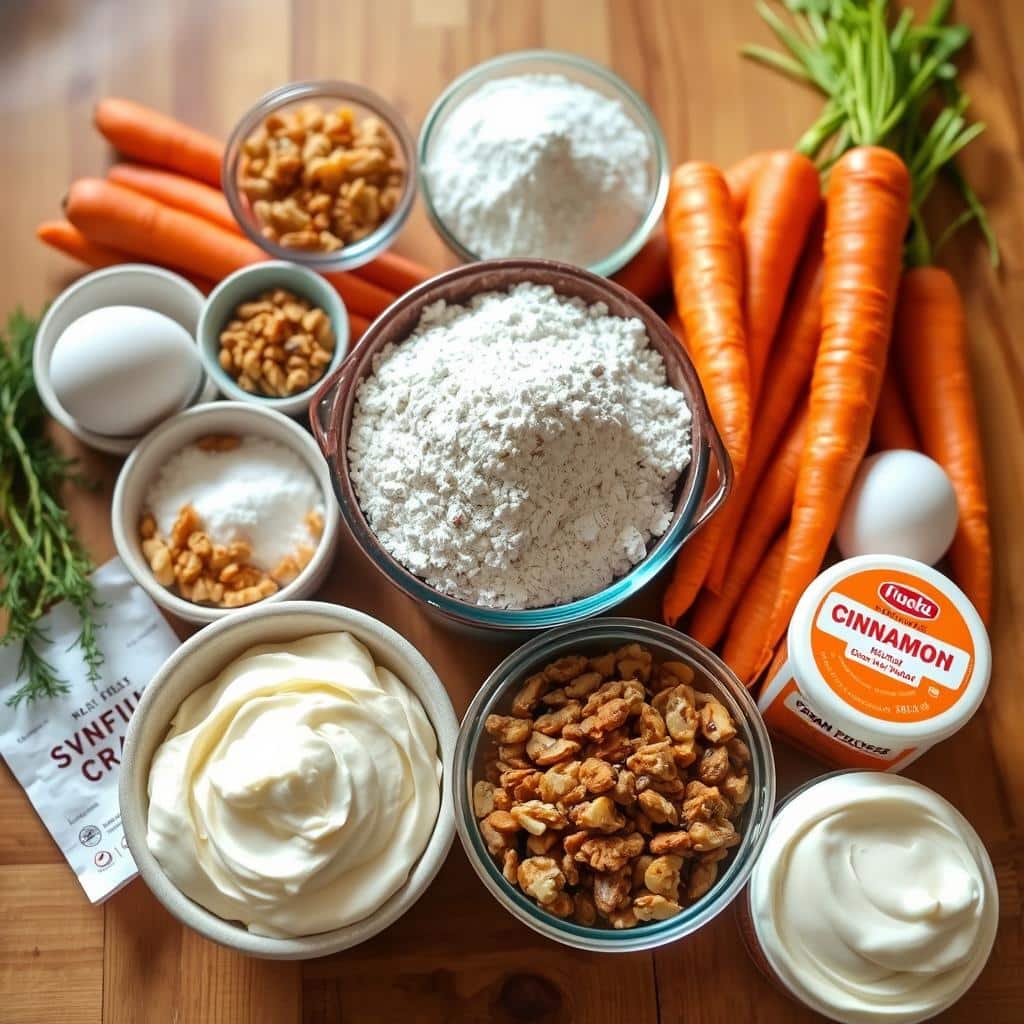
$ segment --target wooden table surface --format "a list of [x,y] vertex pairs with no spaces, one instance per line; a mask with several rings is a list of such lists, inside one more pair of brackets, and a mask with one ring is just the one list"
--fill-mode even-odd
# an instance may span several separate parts
[[[454,75],[498,52],[540,46],[582,53],[612,67],[645,96],[663,125],[674,159],[695,155],[726,163],[754,149],[790,144],[817,111],[817,99],[736,56],[744,40],[769,41],[748,0],[251,0],[0,2],[0,137],[3,141],[5,247],[0,254],[0,312],[21,303],[38,310],[77,270],[33,241],[35,222],[58,214],[61,195],[72,176],[99,173],[112,156],[90,125],[91,104],[103,94],[122,94],[161,108],[221,136],[261,93],[293,78],[337,77],[361,81],[394,101],[416,131],[437,93]],[[770,1022],[811,1018],[765,982],[744,953],[731,912],[689,939],[658,951],[606,958],[569,950],[537,936],[500,909],[473,874],[457,843],[436,883],[406,917],[372,942],[337,956],[301,964],[260,962],[233,955],[177,925],[138,880],[101,907],[92,907],[6,767],[0,775],[0,1021],[30,1024],[64,1021],[76,1024],[375,1021],[622,1022]],[[1024,578],[1024,535],[1019,528],[1024,484],[1024,377],[1015,332],[1024,321],[1024,84],[1024,5],[1018,0],[960,0],[958,11],[977,39],[964,82],[989,130],[964,163],[988,207],[1003,245],[1004,268],[996,275],[973,238],[963,236],[949,256],[965,290],[992,499],[997,575],[994,680],[984,709],[956,739],[929,753],[907,773],[950,798],[976,826],[993,857],[1001,887],[1001,925],[992,960],[972,991],[945,1020],[1004,1022],[1024,1020],[1024,935],[1022,931],[1024,755],[1016,729],[1024,722],[1024,611],[1013,581]],[[399,628],[434,663],[461,714],[483,677],[507,650],[447,635],[383,582],[347,541],[321,598],[360,608]],[[77,525],[97,563],[114,554],[107,511],[120,460],[83,450],[60,435],[102,485],[96,493],[69,495]],[[398,248],[439,269],[451,262],[418,206]],[[782,791],[821,769],[779,745],[778,761]],[[653,617],[657,594],[640,597],[624,611]]]

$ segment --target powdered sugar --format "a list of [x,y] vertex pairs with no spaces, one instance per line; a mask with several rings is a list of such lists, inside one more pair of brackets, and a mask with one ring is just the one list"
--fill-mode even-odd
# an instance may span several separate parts
[[363,511],[385,549],[435,589],[468,602],[493,607],[524,608],[563,603],[601,590],[645,557],[647,541],[664,533],[671,519],[674,488],[690,457],[690,412],[681,393],[667,385],[662,357],[650,347],[641,321],[610,316],[604,306],[558,296],[550,287],[525,283],[505,293],[482,293],[466,307],[437,303],[427,309],[409,340],[383,350],[357,393],[350,438],[349,469]]
[[648,162],[652,152],[647,138],[619,102],[558,74],[505,77],[487,82],[455,108],[441,128],[425,169],[437,215],[462,244],[479,257],[538,256],[587,265],[603,259],[629,236],[644,215],[649,198]]
[[315,546],[317,539],[303,518],[310,512],[323,513],[322,495],[317,481],[304,460],[289,447],[267,438],[245,436],[236,448],[226,451],[207,451],[191,444],[168,460],[146,495],[146,506],[156,520],[159,534],[168,536],[181,508],[188,503],[195,508],[205,531],[216,545],[241,540],[248,541],[253,549],[249,564],[268,571],[274,569],[285,556],[294,555],[301,545]]

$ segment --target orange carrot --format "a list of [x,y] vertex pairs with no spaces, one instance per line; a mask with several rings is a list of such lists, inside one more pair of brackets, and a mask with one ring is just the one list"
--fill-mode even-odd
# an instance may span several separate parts
[[115,183],[100,179],[84,178],[73,182],[65,201],[65,211],[69,220],[92,241],[123,250],[131,255],[214,279],[219,280],[243,266],[265,259],[262,250],[248,240],[226,231],[193,214],[171,208]]
[[[68,221],[48,221],[40,224],[36,231],[37,237],[43,242],[94,269],[99,269],[120,264],[136,262],[138,258],[92,242]],[[181,274],[206,295],[213,290],[214,284],[208,279],[188,274]]]
[[98,101],[94,113],[95,125],[108,141],[122,154],[136,160],[180,173],[219,187],[223,146],[219,141],[168,116],[127,99],[109,97]]
[[773,538],[790,516],[794,491],[806,438],[807,407],[805,403],[794,415],[779,446],[767,466],[743,522],[722,592],[716,595],[706,588],[697,600],[688,627],[689,635],[712,648],[719,642],[739,601]]
[[668,292],[672,283],[669,260],[668,241],[664,230],[658,229],[625,267],[612,276],[612,280],[645,301],[650,301]]
[[412,260],[392,252],[385,252],[353,271],[363,279],[397,295],[401,295],[434,276],[433,272]]
[[769,631],[777,598],[780,579],[787,556],[789,533],[784,530],[774,542],[747,584],[731,624],[723,647],[722,658],[745,686],[752,686],[769,662],[761,654],[765,638]]
[[[729,454],[735,476],[742,476],[750,439],[750,380],[742,308],[742,246],[731,198],[720,171],[708,163],[691,162],[678,167],[672,175],[666,217],[676,309],[684,327],[690,354],[703,386],[713,418]],[[664,596],[662,612],[666,622],[674,623],[692,603],[708,570],[720,527],[713,525],[688,544],[676,562],[674,576]]]
[[36,227],[36,236],[44,243],[89,266],[96,269],[131,261],[133,257],[90,241],[72,224],[64,220],[44,221]]
[[795,268],[820,200],[820,183],[817,169],[807,157],[791,151],[778,151],[768,155],[760,171],[751,183],[741,227],[744,257],[744,308],[751,381],[751,401],[756,408],[766,364]]
[[800,596],[818,572],[835,529],[848,491],[866,450],[885,367],[901,266],[903,240],[908,222],[911,183],[907,169],[895,152],[879,147],[858,147],[847,152],[832,169],[827,200],[824,279],[822,294],[822,335],[812,380],[806,446],[797,483],[786,554],[779,579],[777,599],[770,626],[763,638],[762,657],[766,662],[785,629]]
[[925,453],[941,464],[949,476],[957,496],[960,522],[949,555],[954,577],[971,600],[986,623],[990,620],[992,599],[992,558],[984,464],[965,336],[963,304],[955,282],[944,269],[925,267],[906,271],[899,292],[895,345],[899,364]]
[[365,332],[369,326],[371,322],[368,318],[355,314],[349,313],[350,347],[355,345]]
[[768,364],[765,375],[771,386],[763,390],[756,412],[757,429],[753,434],[746,470],[720,514],[724,521],[722,538],[707,579],[707,586],[717,594],[724,588],[733,549],[749,503],[763,471],[811,377],[821,332],[821,291],[823,276],[823,218],[819,217],[811,227],[805,249]]
[[908,449],[920,450],[914,426],[903,395],[893,358],[894,353],[890,353],[872,426],[871,441],[874,448],[881,450]]
[[[73,183],[65,202],[67,218],[93,242],[122,250],[131,256],[218,281],[239,268],[267,259],[262,250],[248,240],[225,230],[193,214],[171,208],[115,183],[100,179],[84,178]],[[339,293],[351,313],[374,318],[393,301],[394,295],[346,272],[324,274]]]
[[771,155],[771,151],[758,151],[747,156],[731,166],[723,173],[732,199],[737,220],[741,221],[744,215],[748,197],[752,183],[763,167],[767,159]]
[[689,349],[685,331],[679,319],[677,312],[673,309],[666,314],[665,321],[672,332],[685,352],[689,355]]
[[222,192],[216,188],[176,173],[130,163],[120,163],[111,167],[106,174],[109,180],[147,196],[171,207],[202,217],[224,229],[237,234],[242,233]]

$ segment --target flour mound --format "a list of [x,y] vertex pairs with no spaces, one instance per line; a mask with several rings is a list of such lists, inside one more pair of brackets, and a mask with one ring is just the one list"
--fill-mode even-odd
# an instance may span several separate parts
[[641,321],[610,316],[605,306],[559,296],[549,287],[525,282],[504,293],[484,293],[463,307],[439,302],[428,308],[409,339],[378,354],[372,373],[358,388],[349,448],[351,478],[364,513],[384,548],[434,589],[465,602],[496,608],[527,608],[560,604],[598,592],[645,557],[648,541],[663,534],[671,520],[674,488],[690,457],[690,412],[681,393],[668,386],[662,357],[650,347]]

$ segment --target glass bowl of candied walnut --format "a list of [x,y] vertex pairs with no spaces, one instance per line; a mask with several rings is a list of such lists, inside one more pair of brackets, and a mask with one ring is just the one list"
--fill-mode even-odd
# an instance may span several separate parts
[[348,350],[349,326],[346,308],[335,290],[318,274],[291,261],[269,261],[242,268],[224,279],[210,294],[203,307],[197,330],[198,347],[206,371],[226,397],[259,404],[294,417],[305,417],[312,392],[326,374],[339,365]]
[[371,260],[392,243],[408,216],[415,198],[417,171],[415,145],[399,113],[379,95],[355,83],[323,80],[291,83],[269,92],[241,118],[227,142],[222,173],[222,186],[234,216],[245,233],[274,258],[291,259],[321,271],[349,270]]
[[766,838],[775,796],[774,764],[766,729],[751,697],[723,662],[697,642],[668,627],[636,619],[610,618],[558,628],[534,638],[503,661],[483,684],[461,724],[452,779],[458,836],[485,886],[514,916],[543,935],[573,947],[596,951],[627,951],[657,947],[690,934],[721,912],[743,889]]

